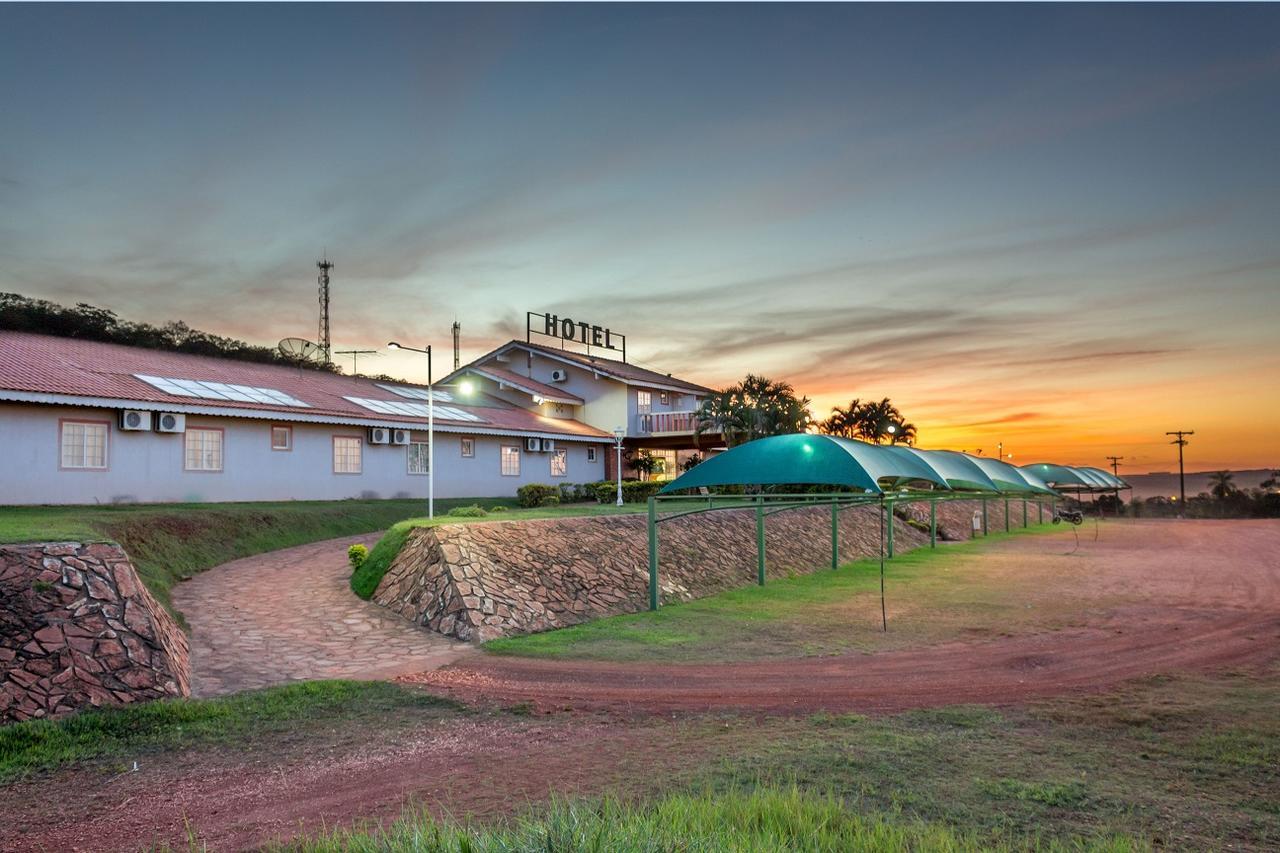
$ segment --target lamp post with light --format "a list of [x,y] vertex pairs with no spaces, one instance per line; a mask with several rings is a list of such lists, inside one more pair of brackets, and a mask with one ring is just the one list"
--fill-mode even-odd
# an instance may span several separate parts
[[623,506],[622,478],[621,463],[621,452],[626,432],[624,428],[620,426],[614,429],[613,433],[615,440],[616,462],[616,477],[617,481],[616,506]]
[[[427,383],[428,423],[428,519],[434,519],[434,386],[432,370],[432,349],[430,344],[424,349],[407,346],[394,341],[387,344],[390,349],[416,352],[427,356],[428,379]],[[456,385],[464,395],[469,395],[474,388],[468,380],[464,380]],[[452,385],[447,387],[456,387]]]

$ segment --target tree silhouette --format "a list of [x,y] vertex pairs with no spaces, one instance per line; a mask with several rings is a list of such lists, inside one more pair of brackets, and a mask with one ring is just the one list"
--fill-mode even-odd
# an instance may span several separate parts
[[793,388],[790,384],[750,374],[740,383],[706,397],[696,416],[695,436],[710,432],[720,432],[729,447],[759,438],[776,435],[804,432],[810,425],[811,417],[808,411],[810,399],[796,396]]
[[1210,493],[1219,500],[1224,500],[1228,497],[1236,492],[1237,488],[1234,483],[1234,476],[1231,471],[1224,470],[1213,472],[1210,476]]

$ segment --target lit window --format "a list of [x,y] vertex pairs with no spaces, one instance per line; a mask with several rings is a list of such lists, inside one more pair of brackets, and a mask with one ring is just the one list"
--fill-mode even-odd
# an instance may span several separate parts
[[475,450],[474,439],[470,438],[463,438],[460,440],[461,456],[467,458],[475,457]]
[[652,394],[648,391],[637,391],[637,411],[641,414],[647,414],[651,412]]
[[185,444],[184,469],[190,471],[221,471],[223,467],[223,433],[221,429],[189,428],[185,431],[184,440]]
[[359,437],[349,436],[333,436],[333,472],[340,474],[359,474],[362,470],[362,462],[361,458],[363,439]]
[[660,393],[660,403],[665,406],[670,405],[670,396],[668,392],[664,391]]
[[429,444],[425,442],[413,442],[408,445],[408,473],[414,475],[429,474]]
[[61,424],[61,467],[71,469],[107,469],[107,460],[108,424],[93,422],[74,422],[68,421]]
[[550,457],[550,475],[553,477],[563,477],[567,475],[567,450],[561,449],[553,452]]
[[597,448],[594,446],[588,446],[587,451],[587,462],[593,463],[597,461]]
[[271,429],[272,449],[275,450],[287,451],[292,449],[292,428],[287,426],[273,426]]
[[501,474],[504,476],[519,476],[520,472],[520,448],[516,446],[501,446]]

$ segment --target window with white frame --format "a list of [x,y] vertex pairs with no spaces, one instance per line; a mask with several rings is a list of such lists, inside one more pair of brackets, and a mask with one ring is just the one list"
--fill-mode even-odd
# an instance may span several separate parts
[[465,458],[471,458],[475,456],[475,444],[473,438],[462,438],[460,441],[461,456]]
[[660,394],[660,403],[665,406],[670,405],[670,396],[669,392],[663,391]]
[[61,467],[68,469],[107,469],[108,424],[99,422],[86,422],[64,421],[61,425],[60,447],[61,451]]
[[587,446],[587,460],[589,463],[593,463],[597,461],[597,456],[598,448],[595,446]]
[[517,446],[501,446],[501,474],[504,476],[519,476],[520,472],[520,448]]
[[272,450],[287,451],[292,450],[292,427],[286,426],[273,426],[271,429],[271,442]]
[[333,436],[333,471],[337,474],[360,474],[362,470],[362,451],[363,439],[355,436]]
[[637,412],[640,414],[647,414],[651,412],[652,404],[652,397],[651,392],[641,390],[637,392]]
[[560,449],[552,452],[550,456],[550,476],[555,477],[565,477],[567,474],[567,449]]
[[184,469],[188,471],[203,471],[214,472],[223,470],[223,431],[220,429],[188,427],[184,434]]
[[428,442],[412,442],[407,446],[408,456],[408,473],[412,475],[428,474],[430,461],[429,446]]

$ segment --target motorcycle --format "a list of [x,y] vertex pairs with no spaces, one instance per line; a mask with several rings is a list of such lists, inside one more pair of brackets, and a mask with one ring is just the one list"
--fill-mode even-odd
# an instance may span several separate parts
[[1074,525],[1078,526],[1083,524],[1084,518],[1082,511],[1078,510],[1074,510],[1064,509],[1057,512],[1052,519],[1052,523],[1056,525],[1065,520]]

